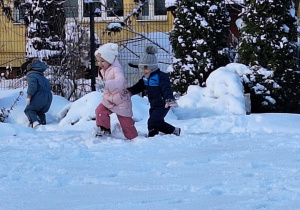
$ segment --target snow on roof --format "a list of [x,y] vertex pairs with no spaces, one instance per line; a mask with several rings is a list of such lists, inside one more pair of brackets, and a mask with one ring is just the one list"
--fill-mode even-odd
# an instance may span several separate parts
[[225,3],[228,4],[243,4],[244,2],[244,0],[225,0]]
[[175,1],[177,0],[166,0],[165,3],[165,7],[168,8],[172,6],[175,6]]
[[[244,0],[225,0],[226,4],[243,4],[244,2]],[[168,8],[170,7],[175,6],[175,1],[177,0],[166,0],[165,3],[165,7]]]

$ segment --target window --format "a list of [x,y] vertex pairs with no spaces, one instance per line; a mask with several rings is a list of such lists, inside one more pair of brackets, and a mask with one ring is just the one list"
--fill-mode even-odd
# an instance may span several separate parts
[[142,13],[139,19],[140,20],[166,20],[167,11],[165,5],[165,0],[148,0],[148,2],[144,4],[142,11]]
[[[96,17],[101,17],[102,9],[103,11],[102,4],[101,2],[95,2],[94,5],[95,12],[94,15]],[[89,17],[90,15],[90,3],[85,3],[83,0],[83,17]]]
[[109,0],[111,1],[107,1],[107,9],[108,7],[107,13],[107,17],[115,17],[116,15],[119,16],[123,16],[123,0],[117,0],[115,4],[113,0]]
[[19,6],[14,8],[13,13],[13,23],[24,23],[24,17],[26,10],[24,6],[21,4],[24,3],[25,0],[22,0],[18,2],[20,3]]
[[155,16],[160,15],[166,15],[167,13],[167,11],[165,7],[165,0],[161,1],[163,0],[154,0],[154,14]]
[[[113,18],[117,16],[123,16],[124,14],[123,4],[123,0],[102,0],[98,2],[95,1],[94,6],[95,4],[95,12],[94,16],[97,17],[101,17],[105,19],[109,18]],[[89,17],[90,15],[90,5],[89,3],[85,3],[84,0],[83,1],[83,17]]]
[[67,18],[77,18],[78,16],[78,0],[68,0],[64,3],[63,8],[64,6],[65,16]]

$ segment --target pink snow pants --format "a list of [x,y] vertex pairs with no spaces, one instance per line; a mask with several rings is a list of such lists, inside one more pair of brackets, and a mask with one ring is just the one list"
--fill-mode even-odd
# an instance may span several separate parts
[[[117,117],[120,123],[120,125],[123,131],[124,135],[127,139],[132,139],[138,136],[137,130],[136,129],[134,125],[135,124],[134,120],[130,117],[126,117],[118,115],[117,116]],[[98,126],[102,126],[108,129],[110,128],[110,115],[114,112],[112,112],[108,109],[101,103],[100,103],[96,109],[95,111],[96,117],[96,125]]]

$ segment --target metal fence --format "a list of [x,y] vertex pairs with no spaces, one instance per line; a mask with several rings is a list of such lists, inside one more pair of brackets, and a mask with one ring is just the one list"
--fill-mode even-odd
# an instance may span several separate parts
[[[155,13],[149,7],[146,15],[142,14],[136,18],[131,17],[129,22],[128,27],[123,26],[121,32],[112,32],[107,30],[108,26],[118,22],[118,20],[109,17],[107,12],[106,17],[102,18],[97,16],[94,19],[95,22],[94,27],[96,34],[99,38],[101,43],[114,42],[120,45],[119,61],[124,69],[129,86],[133,84],[140,78],[141,74],[139,70],[129,66],[128,62],[138,60],[140,55],[144,52],[144,47],[150,43],[157,45],[158,49],[157,57],[159,61],[159,65],[162,70],[166,70],[168,66],[172,62],[171,49],[169,42],[169,38],[168,34],[172,27],[172,16],[168,11],[163,15],[152,16],[148,14]],[[0,89],[10,89],[22,87],[26,87],[25,81],[20,71],[20,66],[25,60],[26,33],[25,26],[22,19],[23,10],[14,10],[15,21],[10,24],[5,23],[5,27],[3,27],[3,17],[0,21],[0,53],[1,57],[0,70],[1,77],[0,82]],[[81,8],[66,5],[66,23],[74,23],[82,25],[84,27],[89,28],[90,19],[86,8]],[[123,11],[123,15],[130,14],[136,5],[124,5]],[[89,69],[85,69],[78,79],[86,78],[84,72],[89,72]],[[13,52],[17,50],[19,52]]]

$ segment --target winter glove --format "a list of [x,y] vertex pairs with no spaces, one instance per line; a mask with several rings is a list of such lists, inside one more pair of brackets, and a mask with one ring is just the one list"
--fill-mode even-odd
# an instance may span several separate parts
[[100,91],[101,91],[100,85],[99,84],[95,84],[95,90],[99,92]]
[[26,99],[26,104],[29,105],[30,103],[31,98],[27,96]]
[[102,91],[105,90],[105,83],[102,81],[100,81],[98,85],[96,82],[95,87],[96,91],[100,92],[104,92]]
[[131,92],[127,89],[124,89],[123,91],[123,95],[127,95],[132,96]]
[[165,104],[165,108],[172,107],[176,108],[177,106],[178,108],[178,105],[174,99],[166,99]]

